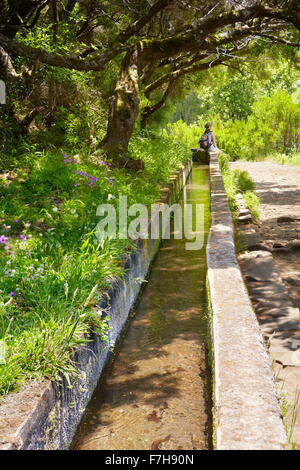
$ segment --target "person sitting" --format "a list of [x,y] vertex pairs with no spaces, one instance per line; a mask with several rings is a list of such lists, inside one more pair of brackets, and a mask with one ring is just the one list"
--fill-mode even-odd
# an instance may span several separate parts
[[213,124],[214,123],[210,122],[205,124],[205,131],[201,137],[199,141],[200,147],[201,148],[208,151],[208,152],[212,152],[219,153],[220,151],[217,147],[215,135],[213,131],[212,130],[212,126]]

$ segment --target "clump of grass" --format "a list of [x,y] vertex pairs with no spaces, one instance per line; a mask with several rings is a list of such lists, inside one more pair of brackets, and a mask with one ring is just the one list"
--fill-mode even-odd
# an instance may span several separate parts
[[224,175],[224,174],[229,172],[229,160],[230,160],[229,156],[223,152],[219,154],[219,158],[218,159],[221,173]]
[[300,155],[299,151],[295,151],[288,154],[282,153],[273,153],[263,157],[259,158],[260,161],[272,161],[283,165],[300,166]]
[[250,191],[246,191],[243,195],[245,202],[246,206],[250,211],[253,219],[256,220],[259,218],[259,213],[260,199],[254,192]]
[[259,216],[259,211],[260,199],[254,192],[255,187],[254,183],[247,172],[237,169],[231,171],[229,168],[229,161],[230,157],[227,155],[222,153],[219,157],[219,164],[223,179],[224,186],[227,194],[229,206],[232,213],[235,214],[237,209],[236,200],[236,196],[239,192],[244,198],[246,207],[250,210],[253,219],[257,220]]
[[233,172],[234,187],[235,186],[237,192],[244,193],[247,191],[253,191],[255,186],[254,187],[254,183],[247,172],[242,170],[236,169]]
[[293,440],[293,434],[296,422],[299,402],[300,396],[300,391],[298,388],[295,392],[294,398],[292,403],[290,403],[283,391],[280,395],[280,406],[281,410],[288,442],[291,446],[291,450],[296,450],[297,447],[295,442]]

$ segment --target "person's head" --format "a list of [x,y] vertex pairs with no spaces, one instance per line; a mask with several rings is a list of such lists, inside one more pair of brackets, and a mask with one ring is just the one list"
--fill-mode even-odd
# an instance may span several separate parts
[[210,131],[212,128],[213,123],[211,122],[209,122],[205,124],[205,129],[206,131]]

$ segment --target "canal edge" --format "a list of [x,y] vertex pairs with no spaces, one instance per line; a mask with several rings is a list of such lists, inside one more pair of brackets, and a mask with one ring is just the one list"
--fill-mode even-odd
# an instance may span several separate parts
[[207,265],[207,278],[211,332],[213,387],[214,392],[213,421],[214,433],[213,440],[215,450],[270,450],[289,449],[282,418],[270,359],[264,345],[262,336],[237,260],[235,251],[233,223],[219,166],[217,154],[211,154],[210,165],[211,209],[211,226],[206,247]]

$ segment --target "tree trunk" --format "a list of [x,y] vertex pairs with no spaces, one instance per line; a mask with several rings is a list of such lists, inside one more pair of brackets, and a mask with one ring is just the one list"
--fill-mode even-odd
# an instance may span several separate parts
[[127,52],[123,61],[110,108],[106,135],[100,145],[110,158],[111,158],[118,164],[123,166],[127,161],[126,155],[129,141],[133,131],[136,120],[138,116],[140,99],[139,90],[138,50]]

